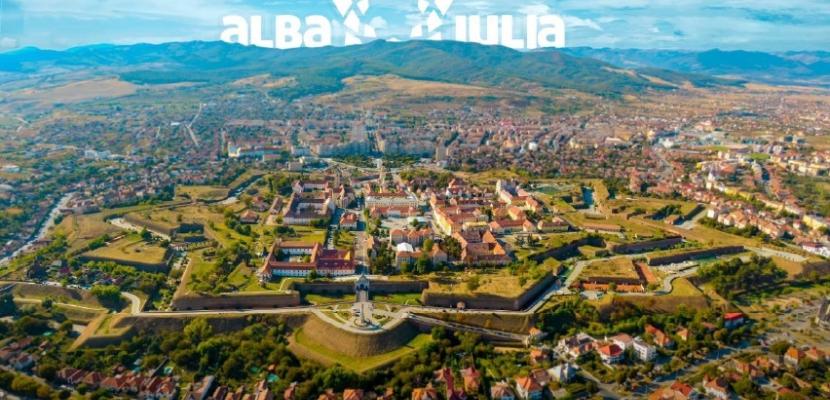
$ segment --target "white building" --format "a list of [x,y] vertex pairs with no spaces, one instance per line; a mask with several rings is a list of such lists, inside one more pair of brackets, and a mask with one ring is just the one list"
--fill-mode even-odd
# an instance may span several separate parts
[[633,340],[631,348],[638,359],[642,361],[647,362],[653,360],[657,355],[655,347],[645,342],[640,338],[638,337]]
[[413,195],[402,192],[396,193],[371,193],[366,196],[365,201],[365,206],[370,209],[374,207],[418,207],[418,199]]

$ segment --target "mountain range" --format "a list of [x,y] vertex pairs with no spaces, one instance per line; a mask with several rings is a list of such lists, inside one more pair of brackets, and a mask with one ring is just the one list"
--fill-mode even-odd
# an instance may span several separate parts
[[688,82],[701,87],[733,84],[737,82],[691,73],[679,73],[652,68],[641,71],[620,69],[607,62],[571,55],[564,51],[522,52],[503,47],[446,41],[420,41],[398,42],[376,41],[365,45],[345,47],[306,48],[287,50],[268,49],[216,42],[190,42],[117,46],[113,45],[95,45],[57,51],[28,48],[0,54],[0,72],[29,75],[43,73],[90,71],[119,75],[122,79],[136,83],[206,82],[219,84],[245,77],[266,73],[279,77],[295,77],[296,85],[279,89],[277,94],[291,97],[335,91],[342,87],[342,78],[360,75],[397,75],[405,78],[477,85],[489,87],[570,89],[605,96],[650,90],[671,90]]
[[151,84],[185,82],[225,83],[238,79],[266,73],[278,77],[293,77],[295,84],[275,90],[275,94],[291,98],[340,90],[344,78],[360,75],[397,75],[405,78],[477,85],[489,87],[567,89],[611,97],[627,93],[655,90],[671,90],[688,83],[700,87],[739,85],[746,80],[781,84],[830,84],[830,52],[806,52],[774,53],[711,50],[703,52],[681,51],[572,48],[522,52],[502,47],[447,41],[374,42],[357,46],[275,50],[217,42],[196,42],[156,44],[116,45],[92,45],[60,51],[27,48],[0,54],[0,73],[15,76],[28,76],[40,74],[85,73],[116,75],[129,82]]
[[759,82],[775,84],[797,84],[830,86],[830,52],[822,51],[795,51],[780,53],[769,53],[753,51],[725,51],[717,49],[697,52],[692,51],[593,48],[577,47],[560,50],[572,56],[594,58],[624,68],[640,69],[645,68],[656,68],[672,70],[677,72],[734,77]]

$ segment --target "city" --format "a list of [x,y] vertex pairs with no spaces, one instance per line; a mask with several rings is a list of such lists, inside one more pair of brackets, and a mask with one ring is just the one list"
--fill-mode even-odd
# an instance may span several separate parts
[[763,53],[768,64],[792,66],[775,81],[748,66],[693,72],[599,60],[623,57],[615,50],[545,49],[529,52],[457,41],[378,41],[361,45],[284,51],[213,42],[81,46],[70,50],[18,49],[0,55],[0,398],[21,399],[447,399],[809,399],[830,397],[830,96],[823,75],[803,72],[829,60],[825,52]]

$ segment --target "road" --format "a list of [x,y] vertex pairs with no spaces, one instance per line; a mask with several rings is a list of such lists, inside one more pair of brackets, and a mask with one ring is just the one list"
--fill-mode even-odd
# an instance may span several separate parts
[[201,115],[204,105],[205,104],[200,103],[199,108],[197,113],[194,117],[189,123],[185,125],[191,139],[196,147],[200,145],[197,137],[192,129],[192,127]]
[[0,260],[0,266],[5,265],[14,258],[32,248],[34,243],[46,237],[49,230],[53,227],[58,216],[60,216],[60,210],[65,207],[75,194],[76,193],[68,193],[61,198],[53,207],[45,220],[40,225],[40,227],[36,233],[21,247],[8,256]]

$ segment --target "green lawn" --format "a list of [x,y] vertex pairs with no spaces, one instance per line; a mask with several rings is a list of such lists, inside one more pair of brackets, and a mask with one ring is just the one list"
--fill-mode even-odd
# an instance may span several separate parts
[[336,303],[347,302],[353,302],[355,299],[355,294],[353,293],[346,294],[340,295],[321,295],[308,293],[303,296],[303,300],[307,303],[313,305],[320,305]]
[[397,293],[393,294],[376,294],[372,296],[374,302],[381,302],[397,304],[408,305],[421,305],[420,298],[421,300],[421,293]]
[[165,262],[168,254],[167,249],[161,247],[157,244],[146,242],[137,234],[131,234],[111,244],[83,254],[85,256],[98,259],[110,260],[117,263],[122,262],[131,263],[154,264],[161,264]]
[[330,364],[339,364],[356,372],[361,373],[387,365],[392,362],[429,344],[432,340],[431,336],[427,334],[421,334],[402,347],[391,352],[369,357],[353,357],[342,354],[323,346],[304,335],[302,328],[295,332],[294,339],[295,344],[304,350],[312,353],[316,356]]

